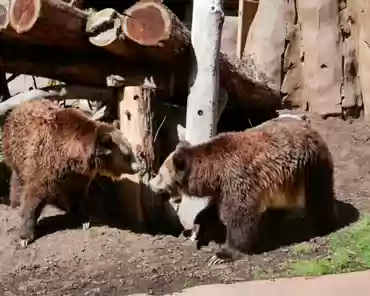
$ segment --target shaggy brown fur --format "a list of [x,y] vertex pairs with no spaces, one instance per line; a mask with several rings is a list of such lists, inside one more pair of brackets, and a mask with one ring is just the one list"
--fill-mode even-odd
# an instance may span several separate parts
[[282,209],[299,208],[305,208],[315,228],[322,232],[330,231],[334,225],[335,215],[335,198],[333,188],[333,164],[331,154],[326,144],[319,134],[306,122],[292,118],[278,118],[266,122],[256,127],[243,132],[234,132],[220,134],[204,144],[192,146],[185,142],[180,143],[176,149],[166,160],[162,165],[157,176],[150,181],[150,186],[154,192],[158,193],[162,191],[181,192],[191,196],[212,196],[218,205],[221,220],[227,227],[226,242],[221,250],[212,260],[219,262],[236,259],[243,253],[250,251],[253,236],[261,214],[268,208]]
[[13,170],[10,185],[10,197],[12,208],[21,204],[21,217],[20,238],[22,243],[26,245],[34,239],[35,225],[40,214],[45,204],[53,204],[67,211],[85,222],[88,217],[88,212],[83,205],[88,192],[89,185],[96,174],[106,175],[112,178],[118,178],[124,173],[133,173],[141,168],[133,153],[129,144],[121,132],[112,125],[94,121],[78,110],[71,108],[63,108],[47,99],[20,104],[7,117],[3,129],[4,162]]

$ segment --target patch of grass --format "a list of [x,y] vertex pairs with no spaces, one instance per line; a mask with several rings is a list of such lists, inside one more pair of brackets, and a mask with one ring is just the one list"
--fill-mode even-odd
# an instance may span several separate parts
[[254,280],[258,280],[267,279],[271,277],[269,274],[270,273],[261,267],[259,266],[254,266],[251,271],[251,274]]
[[310,243],[306,242],[304,242],[293,246],[292,248],[292,252],[296,255],[302,255],[311,254],[313,251],[313,247]]
[[286,272],[288,276],[316,276],[328,274],[334,274],[362,270],[370,268],[370,216],[365,216],[356,223],[337,232],[332,234],[328,238],[328,255],[324,257],[309,260],[303,259],[299,259],[289,263]]

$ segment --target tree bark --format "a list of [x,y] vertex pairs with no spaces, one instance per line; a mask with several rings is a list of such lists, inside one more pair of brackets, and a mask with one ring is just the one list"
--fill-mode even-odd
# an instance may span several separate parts
[[282,58],[285,48],[286,23],[288,19],[289,10],[288,1],[284,0],[260,0],[255,17],[251,25],[247,39],[247,44],[244,51],[244,55],[243,59],[247,60],[250,65],[250,68],[254,69],[254,80],[268,86],[275,91],[280,91],[282,78]]
[[325,116],[342,114],[341,101],[342,67],[341,37],[339,25],[339,8],[337,0],[297,0],[297,8],[302,30],[302,49],[304,53],[303,79],[305,86],[303,95],[306,99],[309,106],[309,110]]
[[365,119],[370,121],[370,69],[369,71],[370,63],[370,27],[369,29],[370,21],[368,15],[370,12],[370,2],[363,0],[356,1],[354,9],[356,14],[357,32],[357,39],[358,53],[359,76],[361,87],[364,110]]

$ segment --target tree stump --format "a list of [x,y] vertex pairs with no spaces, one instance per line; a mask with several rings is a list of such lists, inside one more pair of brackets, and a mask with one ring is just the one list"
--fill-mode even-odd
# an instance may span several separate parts
[[155,100],[155,89],[144,88],[140,86],[130,86],[122,89],[119,93],[119,110],[120,126],[121,130],[125,135],[132,146],[135,152],[145,163],[148,173],[142,177],[138,174],[126,176],[121,185],[121,199],[123,208],[125,212],[127,223],[135,229],[144,230],[147,220],[150,218],[146,211],[155,208],[155,203],[160,201],[156,198],[148,187],[143,183],[151,178],[150,172],[158,168],[158,163],[156,157],[154,142],[154,132],[152,106]]

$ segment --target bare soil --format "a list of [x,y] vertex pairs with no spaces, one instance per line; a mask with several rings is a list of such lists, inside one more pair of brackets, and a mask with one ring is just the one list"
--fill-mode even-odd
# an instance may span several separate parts
[[[299,227],[300,223],[292,223],[290,227],[271,232],[266,231],[261,237],[261,242],[275,237],[271,245],[261,243],[261,251],[233,264],[208,267],[207,262],[218,246],[213,244],[200,250],[184,239],[171,236],[141,234],[106,226],[94,226],[86,231],[79,229],[60,229],[42,236],[25,250],[19,248],[17,238],[19,222],[18,209],[12,209],[4,204],[0,204],[0,295],[8,296],[13,295],[127,295],[135,293],[162,294],[180,290],[187,287],[204,284],[221,283],[230,283],[258,278],[261,271],[273,275],[275,271],[284,268],[288,259],[295,255],[289,243],[310,239],[318,246],[312,256],[317,256],[325,252],[325,238],[296,237],[287,239],[283,234],[290,233],[291,229]],[[334,156],[336,169],[335,173],[337,198],[342,202],[340,207],[343,211],[343,225],[357,219],[357,210],[362,214],[370,212],[370,125],[360,119],[352,122],[334,118],[325,120],[313,118],[311,122],[319,130],[326,140]],[[43,215],[40,226],[55,223],[63,218],[62,213],[53,208],[48,208]]]

